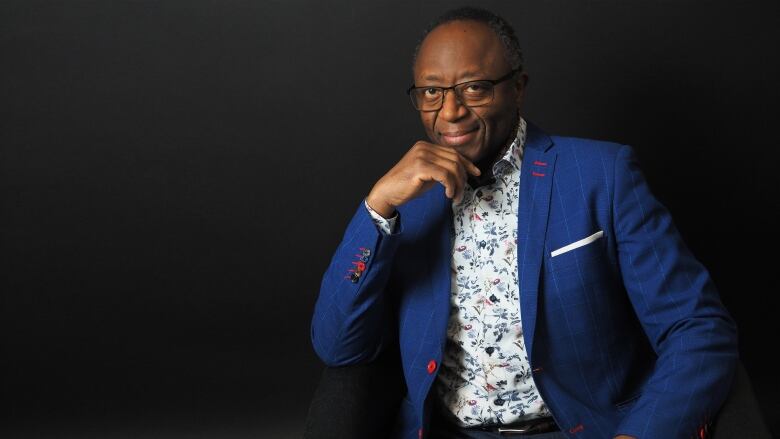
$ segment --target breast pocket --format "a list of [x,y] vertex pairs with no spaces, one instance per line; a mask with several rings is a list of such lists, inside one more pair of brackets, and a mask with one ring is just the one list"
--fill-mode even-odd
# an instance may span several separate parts
[[552,249],[548,249],[545,260],[547,271],[553,271],[558,272],[566,270],[585,267],[589,264],[603,260],[605,255],[605,236],[603,230],[599,230],[594,233],[562,246]]

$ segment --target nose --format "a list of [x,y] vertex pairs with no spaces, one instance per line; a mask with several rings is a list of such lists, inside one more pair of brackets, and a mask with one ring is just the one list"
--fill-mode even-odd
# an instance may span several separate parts
[[448,121],[455,121],[467,115],[468,111],[467,107],[461,102],[454,90],[445,90],[442,106],[439,116]]

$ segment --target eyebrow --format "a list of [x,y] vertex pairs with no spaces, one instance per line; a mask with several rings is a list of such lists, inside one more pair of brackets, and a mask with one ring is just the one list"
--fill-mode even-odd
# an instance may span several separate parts
[[[467,71],[459,77],[457,83],[462,83],[460,82],[468,81],[471,79],[482,77],[484,74],[472,71]],[[424,77],[423,80],[428,81],[440,81],[441,77],[435,74],[429,74]]]

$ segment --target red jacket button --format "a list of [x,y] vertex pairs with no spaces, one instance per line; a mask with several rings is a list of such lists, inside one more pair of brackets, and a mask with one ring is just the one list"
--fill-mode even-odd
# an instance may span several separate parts
[[437,367],[437,362],[434,360],[430,360],[427,366],[427,372],[430,374],[434,373]]

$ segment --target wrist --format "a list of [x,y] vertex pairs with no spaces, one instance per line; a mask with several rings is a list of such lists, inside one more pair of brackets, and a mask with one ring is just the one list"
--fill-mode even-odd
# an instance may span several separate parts
[[379,215],[386,219],[392,218],[395,212],[395,207],[372,194],[369,194],[365,200],[366,204]]

